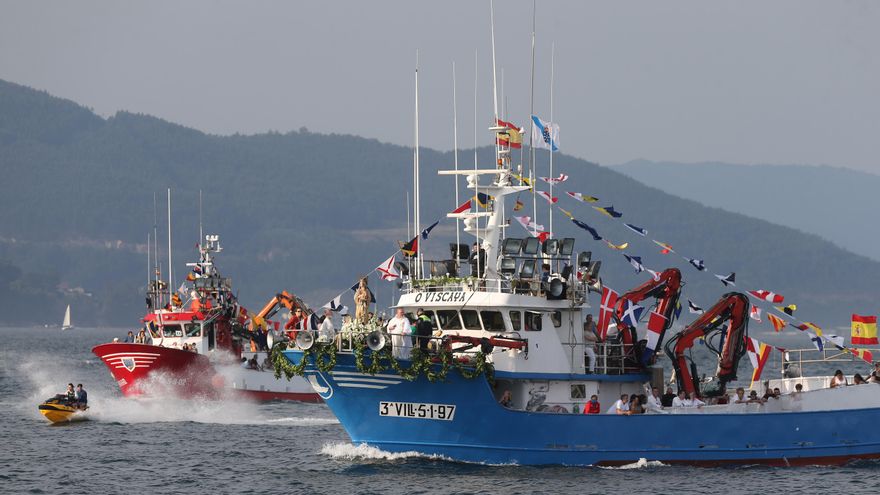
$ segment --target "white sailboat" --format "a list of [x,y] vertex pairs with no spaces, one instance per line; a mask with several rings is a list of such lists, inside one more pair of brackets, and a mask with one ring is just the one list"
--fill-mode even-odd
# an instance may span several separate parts
[[70,305],[67,305],[62,325],[62,330],[67,330],[73,328],[73,326],[71,323],[71,310]]

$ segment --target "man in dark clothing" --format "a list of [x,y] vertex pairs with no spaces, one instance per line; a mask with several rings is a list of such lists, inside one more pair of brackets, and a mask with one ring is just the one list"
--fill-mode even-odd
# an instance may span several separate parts
[[83,409],[87,408],[88,401],[87,392],[83,388],[83,384],[78,384],[76,388],[75,395],[75,399],[77,406]]
[[486,253],[484,249],[480,247],[478,243],[474,242],[471,255],[469,262],[471,266],[471,272],[472,276],[483,277],[486,269]]
[[676,395],[671,387],[667,387],[666,393],[661,396],[661,405],[664,407],[672,407],[673,400],[675,399]]
[[423,309],[419,308],[417,311],[416,327],[417,345],[422,352],[426,351],[431,337],[433,333],[433,325],[430,318]]

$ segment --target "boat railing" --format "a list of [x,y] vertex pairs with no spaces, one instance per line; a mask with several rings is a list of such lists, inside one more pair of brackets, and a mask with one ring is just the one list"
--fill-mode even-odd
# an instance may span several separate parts
[[[480,292],[540,296],[544,296],[545,288],[539,278],[506,278],[494,279],[470,277],[435,277],[431,278],[415,279],[409,278],[403,281],[400,290],[401,294],[408,294],[418,292]],[[585,291],[580,288],[580,284],[568,288],[568,296],[580,299],[585,298]]]
[[576,342],[563,342],[563,345],[572,349],[572,369],[578,369],[578,364],[575,360],[582,359],[585,373],[590,373],[588,362],[589,358],[586,350],[589,346],[594,349],[596,360],[593,373],[605,375],[619,375],[643,372],[631,347],[628,353],[623,343],[609,342],[590,343]]
[[813,348],[807,349],[789,349],[781,353],[781,369],[782,378],[799,378],[804,376],[805,365],[813,367],[818,367],[824,364],[833,363],[866,364],[864,361],[853,354],[836,348],[831,349],[827,348],[820,350]]

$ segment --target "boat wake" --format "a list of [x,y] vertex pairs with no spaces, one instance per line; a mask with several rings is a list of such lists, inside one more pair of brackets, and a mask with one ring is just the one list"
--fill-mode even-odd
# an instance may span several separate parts
[[636,462],[620,466],[600,466],[601,469],[618,470],[623,470],[640,469],[660,467],[668,467],[668,465],[663,463],[659,461],[649,461],[645,458],[641,458]]
[[380,461],[419,458],[435,460],[448,460],[440,455],[427,455],[414,451],[410,451],[395,453],[389,452],[364,444],[355,445],[350,443],[337,442],[333,443],[324,444],[321,449],[320,453],[328,456],[334,459],[353,461]]

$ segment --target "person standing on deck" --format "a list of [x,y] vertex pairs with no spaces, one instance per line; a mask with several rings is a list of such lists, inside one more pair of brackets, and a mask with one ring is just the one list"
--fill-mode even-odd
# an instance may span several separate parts
[[412,331],[411,324],[409,320],[406,316],[403,308],[397,308],[395,317],[389,321],[386,328],[391,337],[392,345],[392,356],[397,359],[410,359],[410,354],[412,347],[412,341],[411,337]]
[[584,352],[589,361],[589,373],[594,373],[596,366],[596,356],[595,347],[598,341],[597,327],[593,319],[592,314],[588,314],[584,322],[583,327]]

